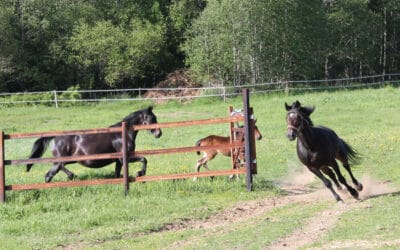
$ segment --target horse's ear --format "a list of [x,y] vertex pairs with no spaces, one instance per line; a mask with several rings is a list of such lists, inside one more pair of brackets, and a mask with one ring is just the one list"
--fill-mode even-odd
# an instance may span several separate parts
[[297,99],[295,103],[294,102],[294,107],[297,108],[298,108],[302,105],[301,104]]
[[285,101],[285,105],[286,111],[289,111],[291,109],[291,105],[290,107]]
[[154,106],[149,106],[147,109],[148,114],[149,113],[152,113],[153,107]]

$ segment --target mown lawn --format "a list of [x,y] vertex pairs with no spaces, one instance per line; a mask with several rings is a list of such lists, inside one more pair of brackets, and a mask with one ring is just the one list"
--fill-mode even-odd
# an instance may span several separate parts
[[[362,154],[364,160],[353,169],[356,176],[370,175],[377,180],[388,181],[395,187],[400,187],[400,140],[398,99],[400,88],[388,87],[380,89],[310,93],[291,95],[251,95],[250,102],[254,110],[263,139],[257,142],[258,173],[254,181],[255,192],[246,192],[244,177],[237,181],[228,181],[226,177],[205,178],[196,181],[186,180],[132,184],[129,195],[125,197],[122,186],[102,186],[7,192],[7,203],[0,205],[0,239],[2,248],[34,249],[53,248],[68,246],[75,248],[150,248],[154,249],[172,245],[175,241],[196,238],[198,245],[186,245],[186,249],[212,246],[216,249],[233,248],[262,248],[300,227],[305,220],[327,206],[337,205],[334,201],[324,202],[315,201],[308,204],[291,204],[251,219],[240,225],[234,224],[222,232],[213,234],[200,229],[183,230],[179,233],[158,231],[166,225],[189,220],[201,220],[241,202],[284,195],[278,183],[289,174],[302,168],[295,153],[295,143],[288,141],[285,136],[286,131],[284,103],[298,100],[304,104],[315,105],[316,109],[312,116],[314,124],[330,127]],[[63,108],[37,106],[0,108],[0,129],[6,133],[14,133],[108,127],[118,121],[131,112],[149,105],[148,103],[129,102],[91,105]],[[343,215],[334,229],[330,231],[314,245],[318,247],[342,240],[391,240],[400,235],[399,220],[394,215],[400,201],[398,195],[392,194],[369,199],[367,209],[350,211]],[[154,109],[159,122],[183,121],[227,116],[229,105],[239,109],[242,105],[241,98],[232,98],[224,102],[219,99],[201,99],[188,103],[173,102],[156,105]],[[140,132],[137,141],[137,150],[186,146],[193,146],[196,140],[210,134],[228,135],[228,124],[175,128],[164,129],[162,138],[156,140],[147,132]],[[192,153],[148,157],[148,175],[170,173],[193,172],[198,156]],[[25,166],[6,166],[6,184],[43,182],[50,164],[35,165],[29,173],[25,173]],[[30,154],[33,139],[6,141],[6,159],[24,159]],[[73,165],[68,168],[81,179],[110,178],[114,172],[114,165],[96,170]],[[225,169],[230,167],[230,159],[220,156],[208,164],[211,169]],[[53,181],[67,180],[66,174],[60,172]],[[131,173],[138,167],[133,165]]]

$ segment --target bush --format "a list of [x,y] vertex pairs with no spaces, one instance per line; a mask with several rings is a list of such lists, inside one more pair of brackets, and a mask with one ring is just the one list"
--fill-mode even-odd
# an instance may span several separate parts
[[77,86],[72,86],[70,87],[64,92],[58,96],[58,100],[61,102],[63,106],[71,106],[78,105],[81,103],[77,100],[81,100],[82,98],[82,94],[83,93],[79,92],[80,88],[79,85],[75,85]]

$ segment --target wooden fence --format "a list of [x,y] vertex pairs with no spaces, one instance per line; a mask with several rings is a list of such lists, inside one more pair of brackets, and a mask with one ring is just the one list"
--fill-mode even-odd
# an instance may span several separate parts
[[[239,174],[246,174],[247,191],[251,191],[253,187],[252,180],[252,175],[256,173],[256,169],[254,133],[253,129],[255,125],[252,114],[252,110],[249,106],[249,93],[248,89],[243,89],[242,93],[243,97],[243,116],[230,116],[226,118],[219,118],[200,120],[162,123],[147,125],[139,125],[128,128],[125,122],[121,127],[115,127],[96,129],[48,132],[9,134],[5,134],[0,130],[0,201],[5,203],[6,197],[6,191],[27,190],[60,187],[70,187],[96,185],[111,184],[124,184],[126,194],[129,190],[129,182],[144,182],[164,180],[181,179],[197,177],[216,176]],[[5,140],[39,137],[50,137],[54,136],[105,133],[114,133],[116,132],[122,133],[123,143],[121,152],[80,156],[57,157],[11,160],[5,160]],[[141,156],[161,154],[183,153],[194,151],[200,151],[208,149],[225,148],[241,148],[245,147],[245,168],[237,168],[232,160],[233,168],[228,170],[218,170],[196,173],[168,174],[168,175],[151,176],[129,177],[128,159],[133,156]],[[159,128],[168,128],[186,126],[193,126],[223,123],[230,123],[231,136],[236,122],[244,122],[244,130],[245,138],[244,142],[231,140],[229,144],[201,147],[186,147],[148,150],[131,152],[127,152],[127,133],[129,129],[138,130],[145,130]],[[45,183],[27,184],[14,184],[6,185],[5,168],[8,165],[14,165],[34,163],[46,163],[78,161],[89,160],[99,160],[102,159],[122,159],[123,166],[123,178],[72,181]]]

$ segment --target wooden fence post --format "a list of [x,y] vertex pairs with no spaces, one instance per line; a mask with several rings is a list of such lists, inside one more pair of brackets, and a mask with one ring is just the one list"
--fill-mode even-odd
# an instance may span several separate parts
[[122,158],[124,185],[125,191],[125,195],[127,195],[129,191],[129,173],[128,150],[128,129],[127,124],[126,122],[122,122]]
[[243,101],[244,119],[245,141],[245,152],[246,174],[246,179],[247,191],[252,191],[253,189],[252,168],[252,144],[252,140],[254,140],[254,135],[252,138],[251,133],[250,115],[249,94],[249,90],[245,87],[242,91]]
[[5,167],[4,156],[5,156],[4,149],[5,151],[4,142],[4,132],[2,131],[0,131],[0,202],[4,203],[6,198],[5,189]]
[[[230,139],[230,143],[233,143],[234,141],[235,132],[233,131],[234,125],[234,123],[232,122],[229,123]],[[233,148],[230,149],[231,153],[231,159],[232,169],[236,168],[235,167],[235,159],[234,155],[235,149]],[[228,113],[229,117],[231,117],[233,111],[233,107],[231,106],[229,106]]]
[[255,136],[255,118],[253,110],[252,106],[250,109],[250,137],[253,139],[250,141],[252,150],[251,149],[252,156],[251,154],[252,164],[252,175],[257,174],[257,163],[256,159],[257,159],[256,153]]

